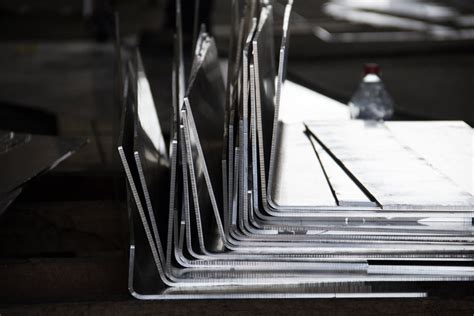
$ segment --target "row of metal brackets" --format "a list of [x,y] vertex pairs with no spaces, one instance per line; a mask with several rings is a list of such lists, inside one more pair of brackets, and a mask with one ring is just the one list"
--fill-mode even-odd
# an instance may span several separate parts
[[[130,53],[123,68],[122,49],[118,42],[119,99],[123,107],[121,132],[118,149],[127,178],[128,200],[132,232],[130,291],[140,298],[162,298],[174,288],[196,297],[219,293],[241,296],[248,292],[260,295],[281,295],[284,288],[289,289],[287,294],[322,293],[321,286],[339,284],[341,291],[378,295],[376,289],[349,285],[388,282],[411,282],[470,281],[474,280],[472,228],[464,224],[473,217],[468,207],[457,211],[422,209],[407,211],[382,207],[374,197],[342,170],[340,177],[361,200],[346,204],[328,205],[281,205],[272,198],[272,191],[279,179],[276,170],[279,154],[286,149],[280,145],[283,126],[278,120],[281,95],[285,79],[292,0],[286,5],[277,68],[274,62],[274,27],[271,3],[233,0],[227,84],[223,80],[215,42],[203,26],[196,39],[189,76],[184,69],[180,4],[177,0],[177,27],[173,67],[173,118],[170,144],[165,143],[145,70],[138,50]],[[311,127],[307,124],[306,135],[316,153],[327,151]],[[386,290],[385,294],[423,295],[416,291]],[[138,279],[149,296],[134,289]],[[460,225],[442,225],[445,217]],[[417,225],[421,217],[431,225]],[[304,189],[304,183],[294,183]]]

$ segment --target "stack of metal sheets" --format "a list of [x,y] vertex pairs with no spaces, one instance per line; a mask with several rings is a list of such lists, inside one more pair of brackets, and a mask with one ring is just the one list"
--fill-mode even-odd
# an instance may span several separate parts
[[[177,28],[173,77],[173,112],[170,144],[165,143],[147,77],[138,51],[131,54],[124,72],[119,65],[120,101],[124,107],[119,152],[127,178],[128,201],[132,231],[129,284],[131,293],[140,298],[364,296],[424,296],[428,291],[412,284],[458,282],[464,285],[474,280],[473,195],[450,177],[442,170],[434,166],[435,162],[426,159],[427,147],[409,144],[410,135],[408,125],[419,127],[416,123],[390,123],[362,121],[316,121],[284,123],[278,119],[287,60],[292,0],[286,4],[278,62],[275,66],[274,29],[272,5],[264,2],[234,0],[232,7],[232,20],[227,82],[223,80],[215,42],[203,27],[196,37],[191,68],[187,77],[183,61],[180,4],[177,0]],[[457,135],[454,129],[472,134],[471,129],[462,124],[446,123],[441,126]],[[472,169],[472,160],[466,167]]]

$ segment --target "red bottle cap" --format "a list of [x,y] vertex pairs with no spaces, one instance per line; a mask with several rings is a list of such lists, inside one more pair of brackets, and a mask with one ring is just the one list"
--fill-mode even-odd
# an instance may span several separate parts
[[378,64],[374,63],[368,63],[364,65],[364,71],[365,75],[370,74],[374,74],[378,75],[380,71],[380,66]]

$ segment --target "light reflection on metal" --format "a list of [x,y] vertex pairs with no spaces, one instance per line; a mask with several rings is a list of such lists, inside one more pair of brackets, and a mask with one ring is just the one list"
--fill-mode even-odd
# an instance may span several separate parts
[[439,4],[427,2],[408,0],[331,0],[329,3],[335,4],[359,10],[368,10],[386,13],[393,15],[399,15],[408,17],[433,21],[444,21],[449,20],[455,17],[459,14],[456,10],[450,7]]
[[438,24],[430,23],[406,17],[400,17],[385,13],[358,10],[360,9],[332,3],[328,3],[324,9],[325,13],[336,18],[347,20],[351,22],[367,24],[374,26],[391,27],[422,32],[434,32],[438,30],[450,30],[451,28]]
[[[154,113],[146,97],[134,98],[135,93],[149,94],[139,83],[146,80],[144,69],[135,76],[141,60],[129,63],[127,100],[119,151],[127,178],[128,198],[131,226],[129,289],[134,296],[142,299],[276,297],[422,297],[430,294],[413,286],[416,281],[430,281],[434,288],[442,288],[445,282],[456,282],[461,286],[469,286],[474,279],[474,269],[467,263],[473,259],[472,210],[468,196],[428,164],[443,163],[440,159],[421,161],[420,156],[435,154],[412,140],[409,145],[423,149],[416,153],[394,142],[390,124],[375,123],[369,126],[347,120],[347,110],[336,102],[289,82],[284,85],[291,0],[287,4],[277,75],[271,58],[273,47],[271,6],[260,4],[257,21],[250,12],[256,7],[256,0],[241,8],[246,18],[238,28],[243,37],[230,72],[235,78],[231,108],[226,108],[226,95],[213,39],[202,29],[197,39],[188,85],[177,79],[179,61],[175,61],[173,83],[176,128],[168,152],[150,142],[148,132],[140,122],[146,113]],[[391,178],[403,166],[397,161],[386,161],[387,151],[413,166],[411,178],[421,186],[422,179],[434,179],[439,187],[449,189],[452,195],[440,194],[430,202],[423,194],[430,187],[418,189],[408,205],[404,199],[409,195],[396,195],[404,189],[378,191],[377,178],[355,166],[350,152],[374,162],[374,167],[381,175],[385,169]],[[364,149],[364,133],[369,129],[376,134],[378,148]],[[295,101],[318,104],[313,111]],[[340,120],[336,122],[306,122],[323,118]],[[178,94],[185,88],[186,96],[181,106]],[[445,164],[442,172],[459,172]],[[346,133],[331,133],[333,129],[345,131],[344,125],[350,130]],[[407,135],[394,127],[401,139]],[[415,173],[423,168],[423,178]]]

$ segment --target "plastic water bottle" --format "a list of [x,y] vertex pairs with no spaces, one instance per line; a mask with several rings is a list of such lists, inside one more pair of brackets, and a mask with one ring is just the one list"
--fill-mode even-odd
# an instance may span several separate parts
[[370,63],[364,66],[365,75],[357,90],[352,97],[349,103],[350,114],[352,119],[383,120],[389,119],[393,116],[394,108],[393,100],[386,90],[384,85],[379,75],[380,69],[379,65]]

